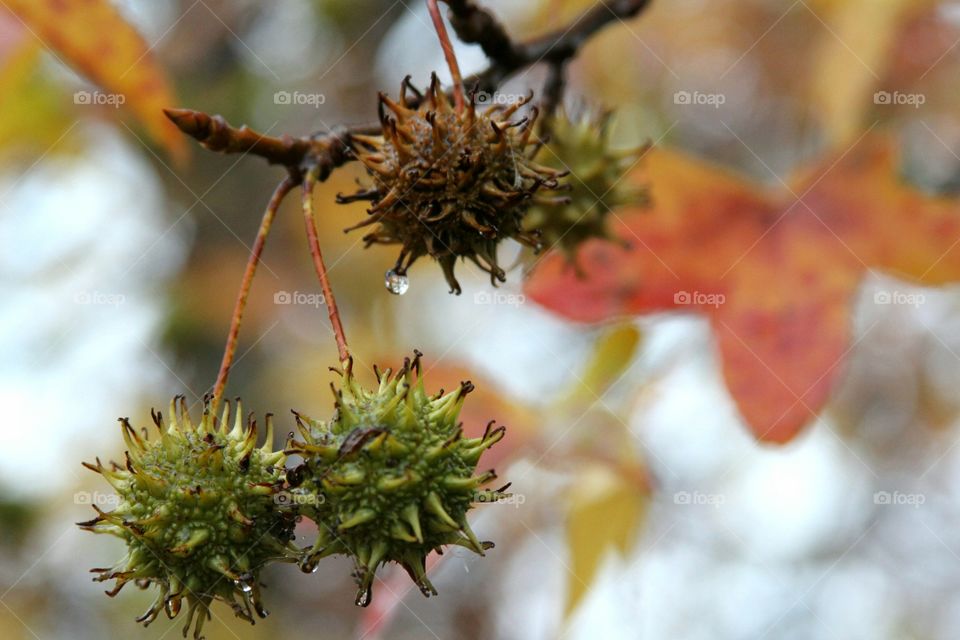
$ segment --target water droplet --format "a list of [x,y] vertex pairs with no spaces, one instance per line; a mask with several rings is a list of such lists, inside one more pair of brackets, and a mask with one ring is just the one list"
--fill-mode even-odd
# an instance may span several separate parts
[[244,580],[235,580],[234,582],[235,586],[242,590],[244,593],[249,594],[253,592],[253,586],[248,582]]
[[306,558],[302,559],[299,565],[301,570],[305,573],[315,573],[319,568],[319,563],[317,558],[311,557]]
[[387,290],[396,295],[403,295],[409,289],[409,277],[404,273],[399,273],[393,269],[386,271],[385,278],[385,286]]
[[372,600],[372,589],[368,586],[361,588],[358,592],[355,602],[356,606],[365,607],[369,606]]

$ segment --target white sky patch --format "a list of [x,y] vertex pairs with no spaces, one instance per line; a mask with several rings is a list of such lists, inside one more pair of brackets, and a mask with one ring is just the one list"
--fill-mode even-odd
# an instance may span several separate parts
[[151,351],[160,352],[154,343],[165,301],[158,285],[181,265],[185,250],[182,224],[165,234],[172,223],[159,182],[142,155],[110,128],[77,126],[91,141],[84,152],[73,156],[52,153],[24,174],[0,175],[0,351],[0,400],[5,412],[0,434],[0,486],[16,495],[43,494],[76,482],[82,471],[79,461],[107,451],[97,451],[116,439],[116,418],[140,411],[140,391],[170,375]]

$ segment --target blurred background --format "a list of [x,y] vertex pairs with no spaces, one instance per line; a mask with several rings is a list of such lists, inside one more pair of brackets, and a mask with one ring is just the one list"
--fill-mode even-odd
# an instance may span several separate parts
[[[515,264],[497,298],[483,273],[459,267],[463,296],[448,296],[439,270],[421,260],[411,271],[409,292],[391,296],[382,285],[395,248],[362,249],[361,233],[342,234],[364,209],[333,205],[334,194],[351,191],[362,172],[348,165],[317,190],[322,240],[350,343],[369,381],[372,363],[394,367],[416,347],[425,353],[428,384],[440,388],[470,376],[479,389],[468,401],[464,421],[474,430],[493,418],[508,426],[508,437],[485,459],[520,497],[511,504],[477,508],[475,530],[498,545],[485,559],[453,550],[430,573],[441,595],[425,600],[399,572],[384,571],[371,609],[355,608],[348,560],[328,559],[313,576],[286,566],[269,568],[264,597],[272,615],[252,628],[217,605],[205,631],[210,639],[312,635],[325,638],[896,639],[946,639],[960,636],[960,436],[956,419],[960,378],[960,297],[956,290],[924,290],[922,306],[857,305],[856,328],[872,327],[851,352],[849,370],[823,417],[785,447],[759,445],[741,422],[723,383],[707,321],[678,313],[589,328],[552,315],[524,297],[521,282],[527,257],[516,247],[502,247],[501,264]],[[236,290],[264,205],[284,172],[255,158],[212,154],[190,142],[190,158],[178,161],[152,141],[129,110],[75,99],[96,88],[69,68],[0,3],[0,404],[5,409],[0,454],[0,637],[9,638],[173,637],[184,622],[160,620],[144,631],[133,620],[154,597],[131,589],[109,600],[87,571],[123,556],[119,540],[82,532],[72,523],[92,517],[90,503],[109,504],[108,486],[79,461],[123,456],[117,416],[142,424],[174,394],[185,393],[195,410],[216,376]],[[842,141],[875,128],[895,135],[904,152],[903,176],[928,193],[954,195],[960,188],[960,2],[873,0],[678,0],[657,3],[635,20],[613,23],[588,43],[570,69],[568,104],[611,107],[618,143],[625,147],[650,141],[718,162],[770,186]],[[424,86],[432,70],[449,79],[423,3],[409,0],[121,0],[118,9],[137,28],[176,87],[177,102],[274,135],[306,133],[374,118],[377,91],[396,92],[405,74]],[[284,434],[293,424],[289,408],[324,418],[333,410],[329,387],[337,354],[311,265],[294,197],[279,214],[253,291],[228,394],[243,397],[249,410],[277,413]],[[562,28],[595,3],[590,0],[484,0],[518,39]],[[539,89],[545,71],[535,66],[510,80],[508,91]],[[478,47],[456,45],[465,76],[486,66]],[[885,104],[878,90],[924,96],[923,104]],[[888,276],[873,274],[859,295],[869,301]]]

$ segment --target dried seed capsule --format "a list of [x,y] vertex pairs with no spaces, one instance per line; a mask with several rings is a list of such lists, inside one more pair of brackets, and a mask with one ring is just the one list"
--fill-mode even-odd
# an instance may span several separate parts
[[505,273],[497,262],[497,247],[503,239],[511,238],[538,249],[537,234],[522,227],[523,217],[536,194],[556,188],[565,171],[539,165],[531,159],[540,145],[533,135],[537,109],[533,108],[528,117],[510,120],[530,99],[520,100],[509,106],[497,105],[479,110],[472,101],[459,112],[452,106],[434,74],[431,85],[415,109],[409,105],[405,93],[409,83],[405,79],[398,103],[380,94],[381,135],[352,137],[353,152],[373,179],[373,187],[338,199],[342,203],[364,200],[372,202],[368,218],[350,229],[376,225],[364,238],[367,246],[374,244],[401,244],[401,252],[392,271],[402,276],[417,259],[427,254],[439,263],[453,294],[462,292],[453,270],[457,259],[469,259],[489,274],[493,284],[505,281]]

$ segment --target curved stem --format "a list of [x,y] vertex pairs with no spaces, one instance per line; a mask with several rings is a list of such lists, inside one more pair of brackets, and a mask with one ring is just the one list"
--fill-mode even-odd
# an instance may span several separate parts
[[250,289],[275,217],[281,203],[284,198],[296,184],[295,180],[288,176],[276,188],[265,210],[240,286],[233,313],[223,356],[214,388],[211,409],[216,416],[234,358],[238,341],[239,332]]
[[330,283],[326,267],[323,260],[314,213],[313,200],[313,189],[317,182],[317,174],[315,170],[311,170],[305,176],[302,187],[302,205],[307,235],[314,264],[322,289],[332,328],[336,339],[340,361],[344,364],[350,357],[349,351],[339,312]]
[[452,44],[441,16],[437,0],[427,0],[428,9],[443,50],[444,55],[452,77],[455,106],[457,113],[462,113],[464,106],[464,95],[462,78]]

